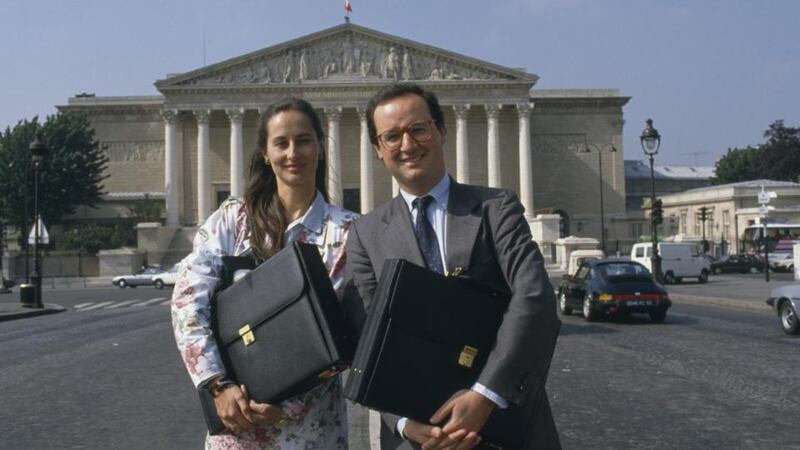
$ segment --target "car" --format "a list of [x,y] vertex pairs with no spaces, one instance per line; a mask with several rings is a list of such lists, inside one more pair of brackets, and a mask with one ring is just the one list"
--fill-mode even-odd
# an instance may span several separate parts
[[711,263],[711,270],[713,274],[732,273],[757,273],[765,271],[766,266],[763,261],[753,255],[743,254],[735,254],[723,257],[716,261]]
[[659,323],[663,322],[671,305],[667,290],[655,281],[649,270],[642,264],[631,261],[614,259],[585,260],[574,275],[564,274],[557,293],[560,312],[564,315],[570,315],[574,309],[582,311],[584,319],[588,321],[595,321],[602,315],[622,316],[632,313],[647,313],[652,322]]
[[153,276],[163,271],[157,267],[143,267],[134,274],[128,275],[117,276],[112,279],[112,284],[121,288],[129,287],[134,288],[140,286],[148,286],[153,284]]
[[794,270],[794,258],[793,253],[782,252],[782,253],[769,254],[769,265],[771,269],[775,272],[790,272]]
[[165,272],[161,272],[156,274],[152,276],[152,282],[153,286],[157,289],[162,289],[166,286],[172,286],[176,283],[178,276],[179,263],[174,265],[171,269]]
[[779,317],[780,326],[786,334],[793,335],[800,334],[800,323],[798,319],[797,311],[800,310],[800,283],[797,284],[787,285],[775,288],[771,292],[769,297],[765,302],[772,307]]
[[[664,284],[681,283],[684,278],[697,278],[700,283],[706,283],[711,272],[709,260],[703,256],[699,245],[689,242],[660,242],[658,246],[658,251],[661,258],[661,271]],[[643,265],[651,271],[652,243],[635,243],[632,248],[630,259]]]

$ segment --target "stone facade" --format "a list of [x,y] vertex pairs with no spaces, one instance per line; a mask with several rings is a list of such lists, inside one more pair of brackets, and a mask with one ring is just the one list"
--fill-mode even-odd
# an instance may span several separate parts
[[[599,193],[602,186],[608,240],[618,234],[612,223],[625,217],[624,149],[622,142],[623,106],[629,101],[615,90],[567,90],[549,91],[533,89],[539,77],[520,70],[507,68],[351,24],[344,24],[252,53],[155,82],[161,95],[146,97],[74,97],[58,110],[87,112],[110,159],[106,189],[117,199],[155,192],[165,200],[167,226],[192,226],[203,221],[227,194],[241,195],[246,169],[254,149],[259,111],[278,99],[291,95],[308,99],[318,110],[328,136],[329,192],[334,202],[364,212],[392,198],[396,189],[368,141],[364,131],[363,106],[380,87],[396,80],[410,80],[436,92],[444,109],[447,130],[446,163],[451,174],[459,180],[511,189],[518,192],[530,218],[542,212],[562,215],[562,233],[599,237]],[[120,214],[120,210],[103,207],[100,211]]]
[[766,192],[775,192],[777,197],[769,203],[770,209],[768,216],[770,223],[787,223],[800,224],[800,183],[765,180],[750,181],[692,189],[683,192],[660,196],[663,202],[664,231],[662,236],[679,236],[680,240],[701,242],[702,238],[702,224],[700,220],[700,208],[705,206],[708,210],[707,215],[708,219],[705,224],[706,238],[710,243],[712,254],[732,254],[751,250],[743,239],[744,230],[748,226],[761,223],[757,197],[763,186]]

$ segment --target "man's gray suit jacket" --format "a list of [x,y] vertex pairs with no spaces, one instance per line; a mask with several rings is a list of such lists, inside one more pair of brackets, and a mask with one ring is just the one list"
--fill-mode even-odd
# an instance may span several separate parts
[[[544,387],[552,351],[560,325],[556,312],[556,299],[544,267],[543,257],[536,243],[532,240],[529,226],[524,217],[524,210],[516,195],[512,191],[461,184],[451,180],[446,223],[446,269],[451,272],[461,267],[464,275],[490,286],[512,291],[512,297],[497,336],[496,345],[477,381],[512,403],[522,407],[532,429],[520,431],[526,434],[526,448],[547,449],[561,448]],[[356,221],[349,234],[347,245],[347,274],[346,297],[351,304],[354,298],[360,298],[368,312],[385,259],[402,258],[421,266],[425,265],[413,231],[410,212],[402,196],[398,196]],[[383,414],[381,437],[382,448],[414,448],[395,433],[398,416]]]

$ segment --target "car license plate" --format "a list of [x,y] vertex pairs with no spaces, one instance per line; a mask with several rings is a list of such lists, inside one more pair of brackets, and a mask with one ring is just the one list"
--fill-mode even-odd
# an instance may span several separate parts
[[652,301],[646,300],[631,300],[633,301],[628,301],[627,304],[629,306],[650,306],[652,305]]

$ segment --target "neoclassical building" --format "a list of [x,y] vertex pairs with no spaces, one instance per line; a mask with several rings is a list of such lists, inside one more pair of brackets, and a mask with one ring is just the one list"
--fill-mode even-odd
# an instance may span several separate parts
[[193,227],[204,220],[226,196],[243,194],[248,163],[254,152],[258,115],[270,103],[289,95],[308,99],[318,109],[326,127],[329,192],[332,202],[364,213],[391,198],[397,189],[369,143],[364,109],[367,101],[380,87],[395,81],[411,81],[435,91],[444,107],[448,134],[445,148],[448,170],[458,181],[515,189],[530,216],[546,212],[561,215],[561,235],[600,236],[600,199],[602,194],[608,240],[625,233],[625,192],[623,130],[623,106],[630,100],[613,89],[581,90],[536,90],[538,76],[521,69],[505,67],[356,25],[347,23],[182,74],[172,74],[154,83],[160,95],[135,97],[99,97],[87,93],[70,98],[59,110],[86,112],[109,159],[106,200],[99,210],[82,209],[76,217],[106,220],[127,215],[126,204],[146,197],[164,200],[166,226]]

